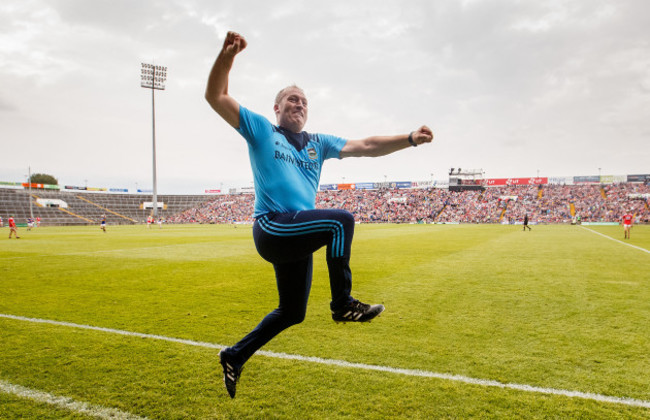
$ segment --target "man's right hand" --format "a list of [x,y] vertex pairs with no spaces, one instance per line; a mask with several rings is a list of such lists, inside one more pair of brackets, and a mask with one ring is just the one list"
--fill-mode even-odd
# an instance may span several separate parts
[[222,52],[233,57],[240,52],[246,48],[247,42],[244,37],[239,34],[235,32],[229,31],[224,41]]
[[229,31],[224,41],[223,47],[216,60],[210,73],[206,90],[205,97],[213,109],[229,124],[235,128],[239,128],[239,105],[236,100],[231,97],[228,92],[228,84],[229,74],[234,61],[234,57],[240,52],[246,48],[247,42],[242,36],[235,32]]

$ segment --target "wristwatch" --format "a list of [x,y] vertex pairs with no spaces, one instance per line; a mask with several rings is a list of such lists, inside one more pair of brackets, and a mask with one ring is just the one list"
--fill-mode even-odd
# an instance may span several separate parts
[[410,144],[414,147],[417,147],[417,143],[414,141],[413,136],[413,132],[411,132],[408,137],[408,140]]

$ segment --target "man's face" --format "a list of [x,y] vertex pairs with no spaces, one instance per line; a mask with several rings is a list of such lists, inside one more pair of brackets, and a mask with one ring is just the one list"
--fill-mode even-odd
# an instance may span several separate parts
[[307,100],[303,92],[299,88],[291,87],[285,90],[285,92],[279,103],[274,105],[274,109],[276,116],[278,125],[297,133],[301,132],[307,120],[308,114],[308,109]]

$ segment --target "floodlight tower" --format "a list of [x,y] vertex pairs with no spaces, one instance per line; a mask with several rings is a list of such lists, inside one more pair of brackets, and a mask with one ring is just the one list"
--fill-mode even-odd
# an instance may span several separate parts
[[28,174],[29,194],[30,213],[30,217],[33,221],[34,216],[33,215],[32,196],[32,187],[31,170],[31,166],[29,166],[28,169]]
[[152,95],[152,124],[153,146],[153,200],[154,218],[158,219],[157,185],[156,166],[156,151],[155,128],[155,90],[164,90],[167,73],[167,67],[144,63],[142,63],[141,74],[141,87],[151,89]]

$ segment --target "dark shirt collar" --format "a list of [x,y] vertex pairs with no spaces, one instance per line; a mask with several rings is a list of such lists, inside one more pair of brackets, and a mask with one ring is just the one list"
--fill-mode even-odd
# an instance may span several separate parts
[[286,138],[289,143],[295,147],[299,153],[307,144],[309,140],[309,135],[307,132],[303,131],[299,133],[295,133],[287,129],[280,126],[276,126],[277,130]]

